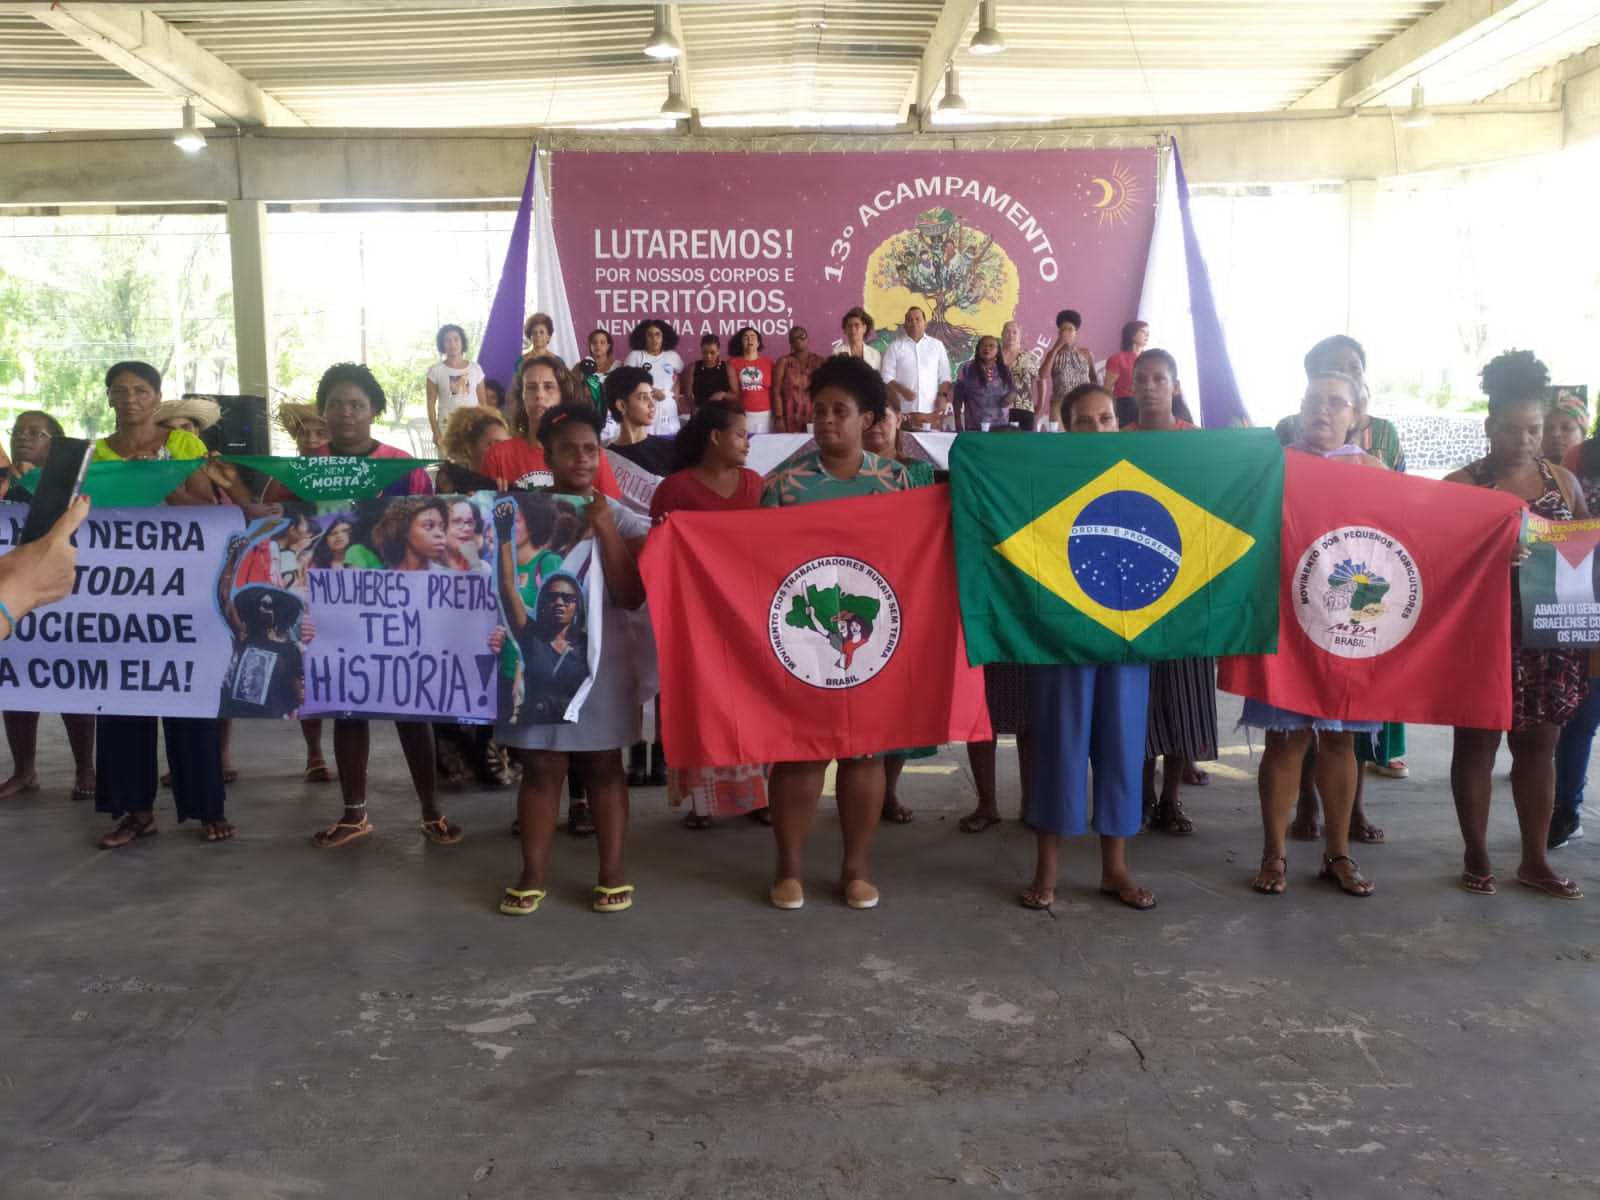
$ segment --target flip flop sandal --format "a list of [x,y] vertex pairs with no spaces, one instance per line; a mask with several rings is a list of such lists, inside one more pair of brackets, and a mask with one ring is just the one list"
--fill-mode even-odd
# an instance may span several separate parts
[[1359,825],[1352,825],[1349,834],[1350,839],[1359,843],[1373,845],[1384,844],[1386,840],[1384,830],[1367,821],[1366,823]]
[[[522,890],[506,887],[504,891],[504,897],[499,906],[499,911],[503,914],[513,916],[526,916],[536,912],[546,895],[545,891],[541,889]],[[515,902],[526,900],[530,898],[534,899],[532,905],[524,905]]]
[[1461,888],[1470,894],[1487,896],[1496,894],[1496,877],[1491,873],[1480,876],[1463,870],[1459,880]]
[[900,803],[890,808],[886,808],[882,814],[881,819],[890,823],[903,825],[911,823],[915,818],[915,812]]
[[303,777],[305,782],[320,783],[334,782],[335,777],[325,761],[317,760],[306,766]]
[[360,821],[355,823],[337,822],[312,836],[312,843],[319,848],[336,848],[370,834],[376,831],[365,814]]
[[1137,911],[1147,911],[1157,906],[1156,898],[1145,890],[1137,887],[1123,890],[1103,887],[1099,889],[1101,894],[1115,899],[1124,905]]
[[992,827],[1002,823],[1002,817],[985,813],[971,813],[961,819],[958,824],[959,830],[964,833],[973,834],[983,833]]
[[713,823],[713,818],[707,815],[691,813],[685,816],[683,823],[686,828],[694,830],[702,830],[710,828]]
[[[1031,911],[1047,911],[1053,906],[1054,890],[1039,890],[1029,887],[1020,893],[1018,899],[1021,906]],[[1042,899],[1048,895],[1049,899]]]
[[[594,898],[592,904],[593,911],[600,913],[619,913],[631,908],[633,901],[632,894],[635,890],[633,885],[624,885],[612,888],[597,885],[593,889]],[[618,903],[604,903],[608,898],[623,897]]]
[[236,783],[239,778],[239,771],[236,769],[231,769],[223,772],[223,783],[228,784]]
[[203,840],[208,843],[216,843],[232,839],[236,832],[235,828],[229,823],[225,821],[209,822],[203,826]]
[[1541,892],[1555,898],[1567,900],[1578,900],[1584,896],[1575,880],[1561,878],[1553,876],[1542,879],[1530,879],[1517,874],[1514,879],[1518,884]]
[[80,801],[93,801],[96,795],[96,791],[94,787],[84,788],[75,787],[71,790],[71,800],[75,802]]
[[[159,832],[153,819],[143,823],[130,815],[125,817],[113,831],[100,839],[99,846],[103,849],[113,849],[125,847],[135,841],[154,836]],[[132,836],[121,836],[125,834]]]
[[1181,773],[1181,781],[1184,785],[1198,787],[1206,787],[1211,782],[1209,774],[1197,767],[1191,765],[1185,767]]
[[459,844],[464,839],[464,831],[458,828],[452,830],[446,818],[442,815],[434,820],[424,820],[420,822],[419,830],[426,839],[435,845],[448,846]]

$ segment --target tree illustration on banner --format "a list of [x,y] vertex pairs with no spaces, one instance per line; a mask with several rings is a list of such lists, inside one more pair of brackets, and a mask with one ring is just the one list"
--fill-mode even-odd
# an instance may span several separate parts
[[973,226],[943,207],[919,213],[913,228],[896,233],[879,245],[869,259],[867,306],[871,311],[894,312],[916,304],[927,309],[927,332],[945,345],[956,365],[970,357],[980,330],[995,330],[1012,318],[1020,295],[1016,265],[991,235]]

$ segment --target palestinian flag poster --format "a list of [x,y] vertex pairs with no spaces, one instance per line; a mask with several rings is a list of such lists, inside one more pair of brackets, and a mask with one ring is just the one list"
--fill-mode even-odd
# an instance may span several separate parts
[[961,434],[950,452],[954,528],[964,626],[971,662],[1052,663],[1138,662],[1273,650],[1278,622],[1277,582],[1284,457],[1271,430],[1253,429],[1049,437]]
[[1515,497],[1494,490],[1409,476],[1289,453],[1285,484],[1280,601],[1284,615],[1277,654],[1227,659],[1219,665],[1219,688],[1315,717],[1505,729],[1511,723],[1511,561],[1524,507]]
[[1600,520],[1590,519],[1555,523],[1530,514],[1525,519],[1523,539],[1531,552],[1518,571],[1522,621],[1521,644],[1529,649],[1584,649],[1600,647],[1600,600],[1596,596],[1596,549],[1600,544]]
[[718,513],[676,512],[651,532],[641,563],[660,666],[662,732],[666,756],[675,768],[846,758],[913,746],[991,738],[982,674],[969,666],[955,603],[956,577],[947,488],[933,487],[787,508]]

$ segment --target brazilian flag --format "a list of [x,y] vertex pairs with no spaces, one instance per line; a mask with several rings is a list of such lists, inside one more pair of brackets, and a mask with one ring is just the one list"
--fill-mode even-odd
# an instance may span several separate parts
[[970,662],[1065,663],[1140,662],[1230,654],[1274,653],[1277,642],[1284,453],[1272,431],[1263,429],[1059,435],[962,434],[955,439],[950,456],[954,532],[964,630]]

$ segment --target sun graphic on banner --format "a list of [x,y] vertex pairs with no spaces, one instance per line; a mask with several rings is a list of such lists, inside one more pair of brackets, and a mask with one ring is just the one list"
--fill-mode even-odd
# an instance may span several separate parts
[[1086,202],[1100,226],[1126,225],[1137,207],[1142,190],[1138,180],[1132,171],[1119,161],[1115,163],[1108,175],[1090,178],[1078,187],[1079,197]]

